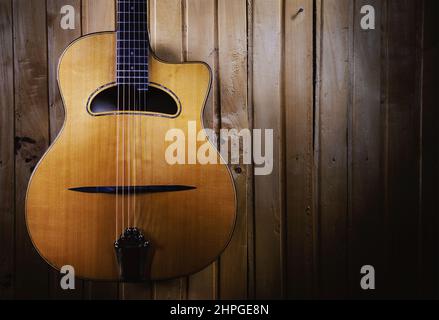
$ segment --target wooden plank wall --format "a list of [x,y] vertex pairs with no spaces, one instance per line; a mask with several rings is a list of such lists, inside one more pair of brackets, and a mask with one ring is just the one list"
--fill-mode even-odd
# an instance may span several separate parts
[[[171,281],[139,285],[77,281],[76,290],[67,292],[59,289],[59,274],[47,266],[35,252],[27,234],[24,217],[24,199],[28,180],[36,163],[62,127],[64,113],[56,81],[57,60],[66,46],[81,35],[115,29],[114,0],[0,0],[0,186],[0,298],[105,299],[221,299],[332,298],[439,297],[438,250],[438,192],[439,188],[437,110],[434,98],[438,51],[437,33],[433,31],[437,6],[434,0],[150,0],[150,30],[152,46],[159,57],[174,62],[199,60],[209,64],[214,74],[212,89],[204,116],[206,126],[215,129],[274,129],[273,173],[268,176],[255,176],[251,165],[231,165],[238,195],[238,220],[231,244],[218,260],[200,273]],[[377,273],[377,291],[362,291],[360,287],[360,267],[373,264]],[[366,3],[376,8],[376,31],[360,29],[360,9]],[[60,10],[63,5],[72,5],[76,11],[75,30],[60,29]]]
[[24,211],[25,198],[28,181],[36,164],[49,145],[48,76],[47,71],[48,67],[47,46],[46,7],[45,3],[34,1],[13,0],[14,50],[14,73],[15,119],[15,201],[16,205],[15,236],[15,274],[14,289],[16,298],[28,298],[44,296],[48,294],[49,270],[47,265],[38,255],[32,245],[27,232]]
[[439,295],[439,276],[436,271],[439,269],[439,257],[436,255],[439,250],[439,233],[437,232],[439,224],[437,212],[439,212],[439,134],[435,120],[439,115],[436,96],[437,81],[436,76],[439,72],[439,65],[437,57],[439,56],[439,34],[434,31],[437,22],[436,13],[439,9],[439,2],[432,0],[426,0],[424,10],[424,25],[423,68],[423,90],[422,145],[423,149],[422,166],[422,189],[421,240],[421,258],[420,269],[422,273],[420,280],[422,284],[421,292],[425,298]]
[[[419,265],[422,248],[420,229],[422,200],[420,196],[422,189],[422,91],[423,75],[422,52],[423,26],[423,2],[409,0],[365,1],[338,0],[334,1],[320,0],[317,9],[317,72],[316,153],[317,213],[319,218],[318,249],[318,288],[319,296],[329,298],[344,298],[349,297],[364,298],[379,297],[414,298],[420,294],[420,276],[424,269]],[[373,295],[360,289],[360,268],[365,265],[375,266],[379,285]],[[361,7],[366,4],[373,5],[376,10],[377,28],[373,31],[360,29]],[[430,252],[427,261],[436,259],[437,253]]]
[[[74,40],[82,35],[81,12],[81,1],[79,0],[68,2],[74,8],[76,13],[75,18],[75,29],[71,30],[63,30],[60,24],[61,20],[60,9],[63,4],[56,0],[51,0],[47,2],[47,15],[48,55],[48,84],[50,139],[52,143],[63,126],[64,118],[64,109],[57,82],[57,64],[52,62],[58,60],[66,47]],[[78,299],[83,297],[83,282],[81,281],[76,283],[77,290],[70,292],[62,290],[59,285],[61,277],[58,271],[51,270],[49,275],[50,279],[49,289],[51,298],[56,299]]]
[[14,186],[15,182],[14,175],[15,169],[14,144],[14,89],[13,54],[13,42],[12,3],[9,1],[0,1],[0,41],[2,44],[0,51],[0,77],[5,80],[0,82],[0,147],[1,145],[0,155],[0,240],[4,245],[0,247],[0,297],[5,298],[13,298],[14,294],[13,285],[14,271],[15,269],[14,248],[15,202],[15,190]]

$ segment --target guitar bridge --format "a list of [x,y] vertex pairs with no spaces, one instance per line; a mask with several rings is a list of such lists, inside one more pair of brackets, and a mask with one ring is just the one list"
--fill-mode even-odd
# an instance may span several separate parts
[[138,228],[128,228],[114,244],[119,270],[120,278],[122,282],[141,282],[149,280],[148,271],[148,261],[150,244]]

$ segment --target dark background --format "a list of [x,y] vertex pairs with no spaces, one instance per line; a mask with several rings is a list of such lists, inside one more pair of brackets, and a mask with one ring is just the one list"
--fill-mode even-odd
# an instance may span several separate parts
[[[439,153],[439,117],[436,98],[438,66],[438,0],[150,0],[150,28],[153,47],[159,56],[170,61],[201,60],[210,64],[214,72],[214,83],[205,118],[208,125],[217,128],[274,128],[276,143],[273,175],[255,178],[251,166],[232,166],[238,194],[238,224],[231,244],[217,262],[199,274],[166,282],[138,285],[77,281],[77,291],[63,292],[59,287],[59,275],[48,267],[35,252],[28,238],[24,217],[24,202],[27,184],[32,170],[63,124],[63,110],[56,84],[56,65],[62,50],[74,39],[88,33],[114,29],[114,1],[107,0],[0,0],[0,298],[111,299],[364,298],[439,298]],[[377,16],[377,30],[365,31],[360,28],[360,8],[366,4],[375,6]],[[59,26],[60,8],[68,3],[76,9],[76,30],[64,31]],[[376,291],[362,291],[360,287],[360,267],[372,264],[376,270]]]

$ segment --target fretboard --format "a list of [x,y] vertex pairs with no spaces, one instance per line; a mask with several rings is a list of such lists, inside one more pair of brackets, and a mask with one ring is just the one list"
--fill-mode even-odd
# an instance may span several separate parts
[[147,0],[117,0],[117,81],[118,85],[132,85],[136,87],[143,87],[147,88],[148,82],[148,66],[149,44],[147,24],[147,15],[148,9],[147,4]]

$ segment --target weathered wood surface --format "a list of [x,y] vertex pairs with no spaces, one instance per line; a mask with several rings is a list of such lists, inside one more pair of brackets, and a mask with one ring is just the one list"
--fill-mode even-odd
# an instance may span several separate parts
[[[354,40],[351,47],[350,68],[355,71],[352,75],[352,104],[349,113],[349,127],[350,137],[348,142],[349,162],[348,168],[350,193],[349,198],[349,236],[350,242],[348,251],[349,259],[349,269],[359,271],[363,265],[372,265],[378,270],[383,270],[385,253],[384,248],[381,244],[384,239],[384,226],[385,222],[383,213],[384,195],[384,188],[381,169],[383,132],[382,127],[381,98],[381,69],[382,31],[379,27],[373,32],[366,32],[362,30],[359,22],[361,18],[360,10],[363,5],[373,5],[377,10],[377,26],[381,24],[383,10],[382,1],[357,1],[354,8],[354,21],[357,21],[353,30],[354,34]],[[357,297],[367,297],[367,293],[360,289],[358,279],[358,272],[349,272],[350,293]],[[379,295],[383,294],[381,286],[377,290]],[[374,235],[370,236],[373,229]]]
[[283,172],[284,168],[283,157],[284,134],[283,113],[283,64],[282,42],[283,36],[283,2],[276,0],[255,0],[253,4],[253,96],[254,120],[254,128],[274,130],[273,163],[273,174],[266,176],[255,176],[255,261],[256,266],[255,273],[255,298],[282,298],[284,294],[284,283],[285,269],[283,264],[284,252],[284,203]]
[[439,257],[437,253],[439,250],[439,234],[437,231],[439,227],[439,221],[437,213],[439,210],[439,131],[437,128],[437,120],[439,116],[439,110],[437,107],[437,74],[439,74],[439,65],[438,61],[439,51],[439,34],[434,30],[437,23],[437,13],[439,9],[439,2],[432,0],[427,0],[424,4],[424,42],[422,58],[423,60],[423,95],[422,144],[423,151],[422,162],[422,187],[421,240],[420,246],[421,250],[421,258],[420,269],[422,273],[419,281],[422,285],[421,291],[424,298],[438,297],[439,293],[439,276],[437,272],[439,265]]
[[[53,142],[56,138],[62,127],[64,122],[64,108],[61,95],[59,91],[57,78],[58,74],[58,62],[61,55],[70,43],[81,36],[82,27],[81,18],[81,0],[72,1],[64,0],[47,0],[47,25],[48,47],[48,83],[50,127],[50,141]],[[76,290],[63,290],[60,286],[61,274],[56,270],[51,270],[50,275],[50,295],[52,299],[79,299],[83,297],[83,281],[75,281]],[[74,29],[63,30],[61,26],[61,8],[67,5],[73,6],[75,13]]]
[[[219,67],[218,78],[218,86],[220,110],[220,129],[235,129],[239,131],[250,128],[250,118],[248,100],[248,75],[247,68],[248,64],[247,43],[247,4],[245,0],[218,0],[218,61]],[[249,201],[252,189],[248,179],[251,174],[251,166],[245,165],[229,165],[235,181],[235,187],[237,195],[237,219],[233,236],[229,245],[220,258],[219,290],[221,299],[245,299],[248,295],[248,281],[252,282],[248,269],[248,264],[253,262],[248,253],[251,248],[248,244],[248,233],[252,227],[249,223],[249,217],[252,213],[252,205]]]
[[[385,29],[386,49],[384,70],[386,75],[384,84],[385,128],[386,128],[384,174],[386,178],[385,201],[386,229],[388,249],[387,255],[388,263],[388,293],[395,297],[404,298],[415,298],[419,293],[419,280],[422,270],[417,273],[419,257],[420,188],[421,117],[422,108],[421,93],[421,59],[421,29],[420,18],[422,2],[406,0],[391,0],[387,2],[386,15],[387,25]],[[406,274],[413,274],[405,281],[400,281]],[[401,21],[407,22],[401,25]]]
[[14,160],[14,70],[13,43],[13,28],[12,3],[8,0],[0,0],[0,43],[2,43],[0,50],[0,76],[2,80],[0,83],[0,189],[0,242],[2,245],[0,248],[0,299],[9,299],[13,298],[14,290],[14,285],[13,281],[14,275],[14,238],[15,208],[14,171],[15,167]]
[[[388,297],[413,298],[419,294],[422,270],[419,266],[420,248],[420,207],[422,203],[420,196],[421,149],[422,81],[422,2],[389,0],[385,1],[319,1],[317,30],[318,44],[317,142],[316,154],[317,158],[319,234],[319,250],[318,254],[320,296],[334,298],[377,298]],[[372,265],[380,276],[379,284],[373,294],[360,289],[361,266]],[[360,27],[361,7],[366,4],[373,5],[376,11],[376,30],[364,30]],[[412,274],[406,281],[401,281],[405,274]]]
[[313,180],[314,164],[313,144],[314,122],[313,57],[314,52],[313,37],[313,17],[315,7],[313,1],[301,0],[287,1],[285,6],[284,81],[283,87],[285,103],[285,177],[286,201],[285,208],[286,212],[284,229],[286,233],[285,258],[286,268],[285,289],[287,298],[312,298],[314,294],[314,283],[316,275],[315,252],[317,225],[314,204]]
[[15,237],[15,281],[14,285],[15,297],[20,298],[40,298],[48,295],[48,284],[49,268],[38,255],[29,238],[26,227],[24,203],[28,181],[36,164],[45,151],[49,144],[48,78],[46,16],[46,8],[43,2],[37,1],[13,0],[14,49],[14,72],[15,112],[15,200],[16,204]]
[[334,298],[346,297],[347,287],[348,214],[348,118],[351,95],[350,66],[350,47],[353,25],[352,16],[353,12],[352,7],[353,2],[349,0],[321,0],[319,4],[317,15],[317,29],[319,58],[317,63],[318,69],[318,83],[316,95],[318,100],[316,115],[318,119],[318,126],[316,130],[316,140],[317,144],[316,153],[317,170],[316,174],[317,192],[317,207],[319,218],[319,250],[318,255],[319,265],[325,267],[319,267],[319,288],[321,297]]

